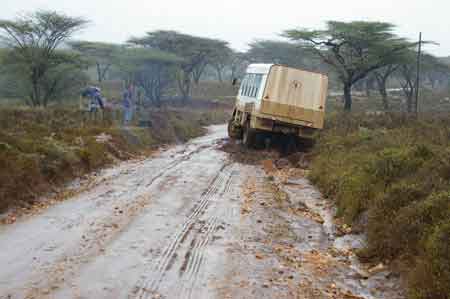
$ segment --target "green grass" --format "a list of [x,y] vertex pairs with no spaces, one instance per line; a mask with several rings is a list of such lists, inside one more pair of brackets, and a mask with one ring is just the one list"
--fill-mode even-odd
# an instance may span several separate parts
[[400,261],[409,283],[409,298],[415,299],[450,298],[450,124],[450,117],[422,116],[419,120],[400,114],[373,115],[348,113],[331,115],[327,121],[326,128],[319,136],[314,153],[310,178],[322,191],[328,197],[336,201],[338,208],[338,215],[344,218],[347,223],[363,226],[368,235],[368,246],[358,254],[362,257],[371,260]]

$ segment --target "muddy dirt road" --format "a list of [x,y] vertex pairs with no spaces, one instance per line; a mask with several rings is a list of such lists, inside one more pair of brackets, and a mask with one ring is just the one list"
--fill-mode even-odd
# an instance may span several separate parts
[[233,162],[229,155],[219,149],[226,132],[224,126],[213,126],[208,135],[158,153],[149,159],[124,163],[101,173],[90,188],[38,215],[27,217],[13,224],[0,227],[0,298],[288,298],[402,298],[398,279],[382,267],[367,269],[354,259],[351,248],[359,246],[364,240],[358,236],[336,237],[332,221],[333,209],[297,170],[289,169],[282,171]]

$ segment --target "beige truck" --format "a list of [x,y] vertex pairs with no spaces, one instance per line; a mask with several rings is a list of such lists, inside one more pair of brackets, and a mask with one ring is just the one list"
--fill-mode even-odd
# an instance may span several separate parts
[[268,132],[281,133],[290,136],[311,137],[315,130],[322,129],[324,124],[325,108],[328,86],[328,77],[322,73],[311,72],[275,64],[251,64],[248,68],[240,87],[232,117],[228,125],[228,133],[231,138],[242,139],[244,146],[253,146],[258,140],[260,133]]

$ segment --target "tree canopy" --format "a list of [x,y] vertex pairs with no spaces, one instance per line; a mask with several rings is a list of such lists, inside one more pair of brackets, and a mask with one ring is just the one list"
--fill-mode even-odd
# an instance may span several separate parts
[[399,37],[393,33],[394,25],[389,23],[381,22],[370,22],[360,21],[348,22],[328,21],[326,29],[322,30],[294,29],[285,31],[283,35],[291,40],[299,42],[301,46],[312,51],[335,71],[344,88],[345,109],[350,110],[352,105],[351,90],[353,85],[360,80],[365,78],[371,72],[390,64],[404,54],[405,51],[417,45]]
[[231,61],[233,58],[233,53],[232,49],[225,45],[221,45],[221,46],[212,48],[215,50],[211,53],[211,54],[208,59],[208,63],[215,69],[217,73],[217,77],[220,82],[223,82],[223,73],[225,69],[226,68],[231,65]]
[[149,32],[143,37],[130,39],[129,43],[152,49],[156,49],[174,54],[184,59],[180,66],[180,70],[177,75],[177,81],[179,89],[182,95],[183,99],[187,99],[190,95],[191,83],[195,74],[198,79],[208,63],[208,58],[217,53],[217,49],[227,47],[227,42],[215,39],[194,36],[173,31],[158,30],[158,31]]
[[281,64],[293,67],[315,70],[319,69],[321,64],[320,60],[313,56],[310,52],[300,45],[290,42],[267,40],[258,40],[260,41],[255,41],[249,44],[250,47],[246,54],[252,62],[259,63],[274,63]]
[[105,78],[110,68],[113,64],[122,46],[115,44],[99,42],[81,41],[70,41],[69,44],[73,50],[77,51],[80,53],[93,64],[96,66],[97,78],[98,82],[102,82]]
[[0,20],[0,38],[11,51],[7,57],[9,61],[9,65],[13,65],[17,75],[24,79],[29,103],[35,106],[46,105],[56,92],[57,82],[60,78],[54,77],[52,73],[66,64],[72,67],[80,65],[79,57],[70,53],[59,51],[58,47],[70,37],[74,33],[85,25],[87,21],[81,18],[68,16],[50,11],[40,11],[20,17],[15,20]]
[[145,98],[151,101],[155,105],[160,106],[162,96],[166,90],[175,79],[176,67],[180,65],[183,61],[183,59],[171,53],[169,53],[155,49],[149,49],[141,47],[133,47],[131,48],[124,48],[118,57],[118,63],[120,68],[125,75],[125,81],[132,82],[144,91]]

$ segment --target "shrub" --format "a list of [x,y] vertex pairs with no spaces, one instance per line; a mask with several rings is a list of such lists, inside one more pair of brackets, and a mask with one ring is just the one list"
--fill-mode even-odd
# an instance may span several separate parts
[[410,148],[406,147],[400,148],[387,148],[380,151],[376,156],[367,172],[371,173],[374,179],[379,182],[382,182],[386,188],[395,181],[399,179],[414,173],[423,164],[424,160],[429,159],[433,154],[424,146]]
[[[112,122],[90,121],[85,121],[80,111],[66,108],[39,109],[21,108],[2,108],[0,112],[0,124],[2,128],[0,132],[0,212],[12,206],[22,205],[33,200],[57,186],[84,173],[96,170],[109,164],[114,161],[126,159],[145,152],[158,145],[180,141],[185,141],[193,137],[199,136],[203,131],[202,125],[217,121],[211,118],[211,110],[201,108],[194,110],[186,108],[178,109],[169,108],[149,112],[149,118],[154,126],[150,128],[122,128],[114,126]],[[100,135],[107,135],[107,141],[97,140]]]
[[450,219],[450,192],[437,192],[429,195],[426,199],[416,201],[411,204],[404,207],[399,210],[392,226],[391,241],[396,241],[399,247],[403,247],[407,252],[414,253],[419,253],[421,242],[427,236],[432,233],[433,227],[437,224],[446,219]]
[[439,224],[435,225],[431,233],[424,243],[424,249],[413,270],[410,272],[409,279],[411,287],[409,291],[409,297],[413,299],[435,299],[433,298],[450,299],[450,242],[450,219],[442,219]]
[[[392,114],[377,115],[353,114],[335,114],[326,123],[326,128],[318,137],[313,155],[310,178],[326,196],[336,201],[338,208],[338,215],[343,217],[346,222],[356,225],[356,220],[363,215],[368,215],[366,229],[368,236],[368,246],[358,255],[374,259],[398,259],[402,261],[407,272],[414,273],[409,275],[410,297],[415,299],[448,298],[449,283],[448,230],[447,222],[450,217],[450,118],[433,115],[418,120],[407,116]],[[434,274],[428,277],[418,274],[421,270]]]

